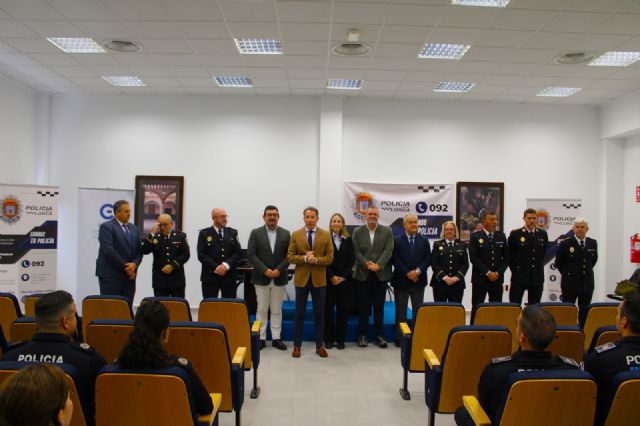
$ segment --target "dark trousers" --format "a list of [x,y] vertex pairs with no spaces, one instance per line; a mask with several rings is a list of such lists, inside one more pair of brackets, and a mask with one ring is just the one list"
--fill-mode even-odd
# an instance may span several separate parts
[[411,299],[412,313],[412,324],[418,308],[424,301],[424,286],[408,285],[399,285],[394,288],[395,312],[395,337],[400,339],[401,333],[398,325],[403,322],[407,322],[407,311],[409,298]]
[[125,296],[133,303],[136,287],[136,282],[127,278],[107,278],[99,277],[100,294],[103,295]]
[[221,298],[236,298],[236,293],[237,287],[235,283],[224,284],[214,283],[208,283],[202,282],[202,290],[203,298],[218,298],[218,294],[221,293]]
[[437,286],[433,286],[433,297],[435,302],[448,302],[461,303],[463,297],[464,291],[464,287],[456,286],[439,285]]
[[526,290],[528,294],[528,305],[536,304],[540,302],[542,295],[543,289],[542,285],[534,287],[530,287],[526,288],[518,284],[514,285],[512,283],[509,293],[509,302],[521,305],[524,293]]
[[169,288],[153,288],[154,296],[159,297],[172,297],[185,298],[185,287]]
[[357,285],[357,290],[359,310],[359,322],[358,333],[361,335],[366,335],[369,319],[370,310],[373,305],[374,327],[376,335],[383,335],[383,313],[387,287],[387,283],[379,280],[374,273],[370,273],[365,281],[356,281]]
[[[325,342],[330,343],[336,342],[341,343],[345,342],[350,298],[352,287],[350,281],[345,281],[335,287],[329,280],[326,289],[326,299],[324,323],[325,321],[324,336]],[[334,306],[335,308],[335,316],[334,313]]]
[[503,290],[503,285],[495,283],[481,283],[472,283],[472,306],[474,307],[479,304],[484,302],[488,293],[489,298],[489,302],[502,302]]
[[294,330],[294,346],[300,347],[302,342],[303,327],[309,293],[311,293],[315,323],[315,337],[316,347],[323,346],[324,316],[324,311],[326,287],[314,287],[310,279],[304,287],[295,286],[296,300],[296,304]]
[[575,304],[577,299],[578,304],[579,314],[579,322],[581,327],[583,327],[586,319],[587,311],[592,299],[593,290],[577,291],[564,288],[561,288],[562,292],[561,297],[562,302]]

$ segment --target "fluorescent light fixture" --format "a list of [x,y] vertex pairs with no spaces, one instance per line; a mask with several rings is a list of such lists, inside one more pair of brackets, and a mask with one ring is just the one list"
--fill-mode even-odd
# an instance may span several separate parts
[[511,0],[452,0],[451,3],[453,5],[473,6],[494,7],[500,7],[504,8],[509,4]]
[[554,87],[550,86],[540,91],[536,96],[557,97],[567,97],[576,93],[583,88],[559,87]]
[[451,82],[446,81],[442,82],[439,82],[435,88],[433,92],[442,92],[463,93],[468,91],[475,86],[475,83],[459,82]]
[[214,77],[217,84],[221,87],[225,87],[244,88],[253,87],[253,84],[250,78],[246,76],[217,76]]
[[105,53],[105,50],[91,38],[75,38],[55,37],[47,38],[47,40],[65,52],[70,53]]
[[139,77],[135,76],[103,76],[102,78],[109,82],[112,86],[127,87],[136,87],[147,86]]
[[326,88],[331,89],[358,90],[362,88],[364,80],[350,79],[329,79]]
[[272,39],[264,39],[243,38],[234,40],[240,54],[249,54],[272,55],[278,55],[283,54],[282,42],[280,40]]
[[450,59],[459,60],[469,49],[471,45],[451,44],[439,44],[427,43],[418,54],[418,58]]
[[625,67],[639,60],[640,60],[640,52],[617,52],[611,51],[605,53],[588,64],[588,65],[593,66],[612,66]]

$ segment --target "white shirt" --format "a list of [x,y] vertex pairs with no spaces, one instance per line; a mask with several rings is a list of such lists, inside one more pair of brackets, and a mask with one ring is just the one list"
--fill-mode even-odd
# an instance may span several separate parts
[[376,223],[376,227],[372,230],[367,227],[369,231],[369,233],[371,245],[373,245],[375,234],[375,232],[377,228],[377,224]]
[[342,239],[343,238],[339,235],[333,232],[332,231],[333,239],[337,249],[339,250],[341,245]]
[[274,252],[277,233],[277,227],[276,227],[272,230],[270,229],[265,225],[266,230],[268,238],[272,253]]

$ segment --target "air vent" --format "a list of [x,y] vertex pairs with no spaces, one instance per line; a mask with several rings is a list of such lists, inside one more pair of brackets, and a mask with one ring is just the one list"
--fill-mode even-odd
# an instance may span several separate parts
[[563,54],[554,58],[554,62],[561,64],[567,64],[572,65],[584,63],[591,61],[595,57],[589,53],[583,52],[572,52],[570,53]]
[[337,44],[332,47],[332,52],[338,55],[343,56],[360,56],[368,54],[371,50],[371,47],[366,44],[360,42],[360,31],[357,29],[350,29],[347,34],[347,41],[342,43]]
[[103,47],[112,51],[124,53],[133,53],[142,50],[141,46],[137,43],[125,40],[110,40],[102,43]]

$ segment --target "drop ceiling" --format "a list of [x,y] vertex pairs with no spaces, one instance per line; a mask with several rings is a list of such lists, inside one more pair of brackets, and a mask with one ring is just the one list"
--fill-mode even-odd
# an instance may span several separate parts
[[[606,51],[640,51],[640,0],[514,0],[505,8],[455,6],[446,0],[33,0],[0,0],[0,74],[13,81],[41,93],[78,94],[317,95],[330,94],[365,97],[598,105],[640,88],[640,61],[626,67],[602,67],[555,64],[554,57],[567,52],[585,51],[597,57]],[[139,43],[144,48],[139,53],[66,54],[47,41],[45,37],[90,37],[99,42],[119,38]],[[239,55],[233,38],[254,38],[282,39],[284,55]],[[420,59],[416,55],[425,43],[453,43],[472,46],[460,60]],[[332,45],[346,41],[349,29],[359,29],[362,41],[373,48],[367,56],[347,57],[331,54]],[[214,81],[215,76],[249,76],[255,85],[250,88],[219,88]],[[101,77],[108,75],[136,75],[145,82],[146,87],[113,87]],[[326,88],[328,78],[364,79],[362,90],[331,90]],[[549,86],[578,87],[583,89],[567,98],[537,97],[536,93]],[[439,93],[432,90],[442,81],[476,83],[467,93]]]

